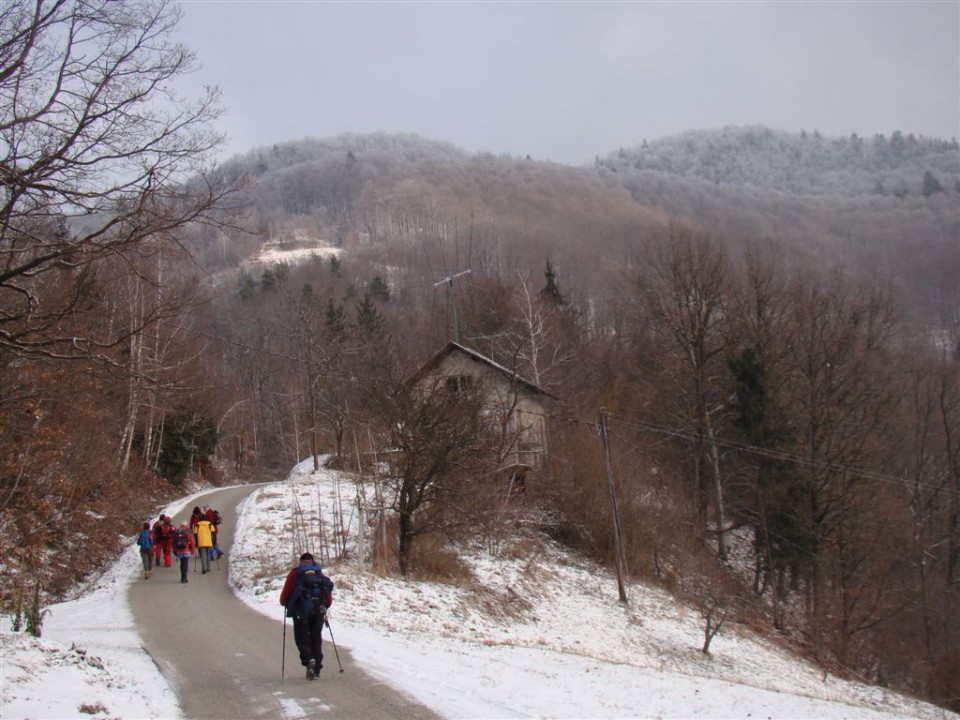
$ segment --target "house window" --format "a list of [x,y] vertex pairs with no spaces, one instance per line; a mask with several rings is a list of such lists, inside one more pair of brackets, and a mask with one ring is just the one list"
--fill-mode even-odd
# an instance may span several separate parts
[[474,378],[468,375],[461,375],[459,376],[447,376],[446,381],[447,389],[452,393],[466,392],[473,388]]

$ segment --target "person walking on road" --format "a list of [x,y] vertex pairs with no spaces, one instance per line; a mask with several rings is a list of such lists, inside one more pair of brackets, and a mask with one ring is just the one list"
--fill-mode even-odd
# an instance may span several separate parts
[[211,523],[212,535],[212,546],[210,550],[210,560],[217,560],[223,555],[219,547],[218,538],[218,527],[221,523],[222,519],[219,512],[208,505],[205,505],[205,517]]
[[193,530],[197,539],[197,546],[203,574],[210,572],[210,555],[213,544],[213,526],[205,517],[201,516]]
[[175,528],[172,524],[172,520],[171,516],[165,516],[161,524],[158,533],[155,533],[155,543],[160,546],[160,551],[157,552],[157,557],[156,566],[159,567],[160,563],[159,558],[162,551],[164,567],[171,567],[172,553],[172,542]]
[[140,554],[144,572],[144,579],[148,579],[152,576],[153,562],[153,548],[154,544],[149,522],[144,522],[141,530],[138,535],[137,544],[140,549]]
[[288,573],[280,597],[280,602],[286,609],[286,616],[293,618],[294,637],[299,653],[301,663],[306,669],[306,679],[312,680],[319,676],[323,658],[321,633],[327,609],[332,605],[333,582],[322,573],[321,566],[315,562],[312,554],[308,552],[301,555],[299,563]]
[[161,540],[164,532],[163,525],[164,525],[165,515],[161,513],[158,520],[152,525],[152,533],[154,556],[154,567],[160,567],[162,562],[162,550]]
[[189,562],[195,551],[195,547],[192,534],[186,522],[183,522],[178,529],[174,532],[174,536],[172,541],[173,549],[179,559],[180,565],[181,583],[188,583]]
[[192,511],[192,513],[189,522],[189,526],[194,534],[194,538],[195,544],[199,541],[196,535],[196,531],[197,523],[203,518],[203,514],[199,506],[195,506]]

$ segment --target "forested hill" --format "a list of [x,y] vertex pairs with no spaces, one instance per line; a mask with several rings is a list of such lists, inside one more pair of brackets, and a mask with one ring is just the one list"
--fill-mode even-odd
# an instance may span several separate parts
[[815,132],[794,134],[760,127],[691,132],[613,153],[590,168],[578,168],[517,157],[467,153],[449,144],[409,135],[368,134],[304,140],[255,149],[226,163],[225,170],[233,178],[249,178],[248,194],[263,233],[233,239],[228,252],[211,245],[207,266],[236,262],[257,253],[261,241],[291,242],[307,225],[328,244],[354,249],[371,244],[391,248],[404,239],[457,238],[453,255],[437,261],[439,275],[466,262],[496,263],[511,255],[529,268],[552,256],[568,290],[580,297],[603,282],[600,258],[612,266],[630,264],[637,237],[676,219],[738,244],[751,239],[774,240],[791,256],[824,266],[888,277],[898,289],[909,316],[925,324],[938,324],[953,297],[943,289],[955,284],[957,242],[960,235],[960,151],[955,141],[932,140],[896,131],[891,137],[828,139]]
[[[624,565],[633,581],[653,582],[699,605],[708,628],[743,622],[798,641],[819,663],[960,708],[960,463],[955,435],[960,422],[960,346],[960,221],[956,146],[897,136],[860,145],[867,159],[843,161],[843,142],[757,130],[693,134],[584,167],[465,151],[410,135],[352,135],[277,144],[214,166],[219,108],[214,90],[174,107],[164,89],[192,65],[172,33],[177,5],[136,13],[125,3],[59,3],[41,18],[22,0],[11,14],[10,56],[22,59],[0,81],[9,111],[0,176],[15,181],[0,208],[4,269],[0,282],[0,609],[38,630],[45,604],[131,544],[143,521],[199,482],[221,484],[277,478],[309,456],[318,470],[321,457],[384,490],[370,510],[370,562],[384,571],[473,584],[446,555],[455,544],[511,556],[508,529],[519,526],[546,533],[592,561],[611,565],[609,478],[616,480]],[[410,381],[453,337],[493,361],[510,378],[526,378],[553,399],[541,412],[481,381],[436,382],[436,393]],[[809,186],[843,185],[844,191],[810,194]],[[333,539],[337,521],[310,526]],[[775,175],[799,183],[785,193]]]
[[895,131],[888,137],[880,133],[871,138],[863,138],[854,133],[848,137],[828,138],[816,131],[795,133],[756,126],[692,131],[615,152],[597,161],[597,167],[628,175],[637,171],[652,171],[720,184],[742,185],[800,195],[850,197],[869,195],[928,196],[943,192],[960,193],[960,148],[956,140],[933,139]]

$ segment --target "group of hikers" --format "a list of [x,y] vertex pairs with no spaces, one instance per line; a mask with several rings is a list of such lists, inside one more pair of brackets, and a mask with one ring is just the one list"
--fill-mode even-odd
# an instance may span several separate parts
[[[285,607],[285,617],[292,618],[295,640],[302,666],[306,669],[306,680],[313,680],[319,676],[323,661],[321,632],[326,621],[326,611],[332,605],[334,584],[323,572],[311,553],[305,552],[300,557],[297,565],[289,571],[280,595],[280,604]],[[219,547],[217,535],[221,519],[220,513],[206,504],[202,508],[194,507],[190,520],[175,528],[171,516],[162,514],[152,526],[146,521],[136,540],[140,550],[145,580],[152,576],[154,567],[170,567],[174,554],[180,559],[181,583],[188,583],[189,560],[197,553],[204,573],[210,572],[210,560],[219,559],[223,554]]]
[[222,555],[218,542],[218,527],[222,521],[220,513],[208,505],[203,505],[202,509],[198,506],[194,507],[189,522],[182,522],[178,528],[174,526],[172,517],[161,513],[152,526],[145,521],[137,539],[143,567],[144,579],[152,578],[154,567],[171,567],[173,555],[179,559],[181,575],[181,583],[187,583],[190,558],[196,555],[199,559],[204,575],[210,571],[210,561],[219,559]]

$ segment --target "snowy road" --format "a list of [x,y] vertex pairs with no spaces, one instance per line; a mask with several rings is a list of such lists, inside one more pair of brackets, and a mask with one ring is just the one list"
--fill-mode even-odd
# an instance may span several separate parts
[[[433,718],[437,715],[356,668],[346,648],[338,647],[345,672],[340,675],[329,637],[325,632],[323,673],[318,681],[307,682],[298,661],[290,623],[286,627],[286,677],[281,683],[281,665],[283,638],[282,608],[277,604],[277,621],[271,621],[236,598],[227,584],[227,565],[238,505],[255,487],[249,486],[215,491],[198,499],[195,504],[207,503],[221,510],[226,519],[221,528],[220,545],[226,552],[219,566],[211,562],[211,572],[205,575],[191,565],[189,583],[182,585],[178,566],[156,569],[152,579],[135,581],[130,591],[130,605],[145,647],[177,693],[184,715],[192,720],[206,718],[298,718],[328,715],[339,718]],[[187,517],[184,513],[175,517],[176,526]]]

